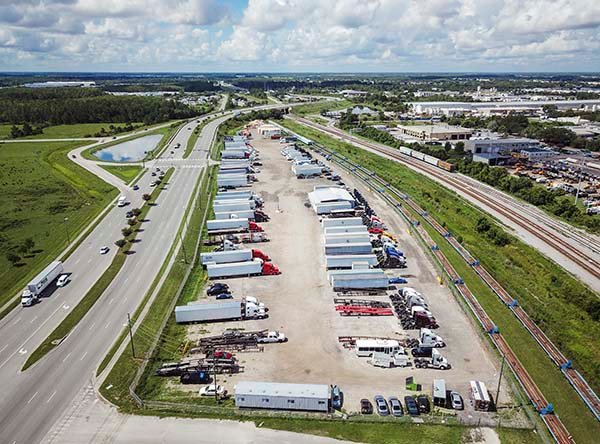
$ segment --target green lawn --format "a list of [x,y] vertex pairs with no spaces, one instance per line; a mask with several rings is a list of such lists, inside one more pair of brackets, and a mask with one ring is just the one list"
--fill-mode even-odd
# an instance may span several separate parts
[[[27,143],[0,143],[0,190],[0,206],[2,210],[0,217],[0,305],[6,303],[32,277],[59,254],[67,245],[67,233],[71,241],[117,194],[117,190],[68,159],[66,153],[82,144],[78,142]],[[34,240],[36,246],[28,253],[18,251],[28,237]],[[6,256],[10,251],[22,258],[15,266],[11,265]]]
[[294,114],[302,116],[313,114],[319,114],[323,111],[341,110],[349,107],[353,105],[353,102],[344,99],[340,100],[322,101],[301,105],[294,107]]
[[[397,163],[333,139],[318,132],[286,120],[284,125],[295,131],[338,151],[376,173],[413,197],[418,203],[451,231],[480,261],[510,293],[517,297],[521,306],[540,324],[549,337],[563,349],[568,357],[575,358],[575,366],[581,370],[593,386],[598,386],[598,370],[600,366],[600,349],[596,344],[600,329],[600,325],[581,310],[581,298],[593,295],[590,290],[536,250],[512,237],[509,245],[502,247],[494,245],[473,228],[483,213],[443,187]],[[559,371],[528,332],[447,242],[425,223],[427,229],[496,324],[528,371],[545,394],[578,442],[593,442],[593,437],[600,433],[600,425]]]
[[[43,129],[43,133],[25,137],[22,139],[31,139],[72,138],[91,137],[103,128],[108,132],[110,126],[121,127],[125,126],[125,123],[80,123],[82,124],[59,125],[49,126]],[[0,124],[0,138],[5,139],[10,138],[10,130],[13,124]],[[141,122],[132,123],[133,126],[139,126],[143,124]]]
[[101,167],[122,180],[127,184],[133,181],[141,171],[143,167],[136,165],[130,165],[126,166],[122,165],[118,165],[114,166],[110,165],[100,165]]

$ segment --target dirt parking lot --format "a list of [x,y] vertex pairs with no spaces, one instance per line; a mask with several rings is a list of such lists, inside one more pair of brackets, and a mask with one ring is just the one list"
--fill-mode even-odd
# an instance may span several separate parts
[[[371,398],[377,394],[400,397],[410,393],[405,390],[405,378],[411,376],[431,396],[432,379],[445,378],[447,388],[462,393],[467,409],[462,415],[474,415],[468,401],[469,380],[483,380],[492,392],[496,390],[499,368],[498,360],[483,342],[477,329],[463,311],[447,287],[441,284],[431,260],[409,234],[409,227],[386,203],[365,187],[334,166],[348,187],[359,189],[399,241],[399,246],[407,258],[408,268],[388,271],[389,276],[405,276],[409,282],[407,286],[414,287],[424,295],[440,326],[436,333],[442,336],[448,346],[441,350],[453,367],[447,371],[409,368],[386,369],[374,367],[338,342],[338,336],[374,336],[396,338],[416,337],[417,330],[403,331],[396,316],[342,317],[334,309],[333,298],[337,296],[327,281],[322,231],[318,216],[304,205],[315,184],[331,183],[324,178],[299,180],[291,174],[290,163],[279,153],[284,145],[274,141],[257,138],[252,143],[260,153],[263,166],[252,189],[265,199],[264,210],[272,219],[262,225],[272,242],[250,245],[269,255],[282,272],[280,276],[272,276],[218,280],[229,283],[235,297],[255,296],[269,308],[269,319],[216,323],[189,326],[190,337],[196,339],[201,335],[219,334],[228,327],[249,330],[271,329],[283,331],[290,340],[285,344],[266,344],[263,352],[236,354],[245,371],[237,375],[220,377],[219,382],[224,382],[230,393],[238,380],[305,383],[338,384],[344,394],[344,410],[358,411],[360,398]],[[510,403],[508,388],[504,382],[499,403]],[[390,302],[386,296],[373,298]]]

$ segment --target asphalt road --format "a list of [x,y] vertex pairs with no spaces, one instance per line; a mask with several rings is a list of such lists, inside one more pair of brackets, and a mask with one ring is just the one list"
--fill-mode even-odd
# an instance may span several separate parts
[[[121,237],[120,231],[125,225],[125,213],[131,208],[141,205],[141,195],[151,190],[150,183],[154,178],[146,173],[138,183],[140,190],[134,191],[91,161],[81,158],[80,152],[88,147],[79,148],[68,154],[70,158],[117,187],[127,196],[131,204],[123,208],[114,207],[65,262],[65,271],[71,273],[71,282],[37,305],[27,308],[17,307],[0,322],[0,432],[0,443],[38,443],[65,410],[70,406],[75,396],[92,377],[97,366],[122,331],[127,314],[135,311],[162,265],[172,244],[197,180],[206,162],[208,151],[218,125],[229,116],[225,116],[208,123],[203,129],[189,158],[182,159],[188,139],[198,122],[187,124],[175,137],[159,159],[146,165],[152,168],[158,166],[162,169],[172,166],[177,168],[149,213],[130,255],[121,270],[97,302],[61,345],[25,372],[19,372],[29,355],[39,345],[81,299],[109,265],[116,252],[114,241]],[[109,254],[99,255],[99,248],[106,245],[112,248]],[[267,105],[257,108],[276,108],[282,105]],[[172,147],[179,142],[182,148],[176,150]]]

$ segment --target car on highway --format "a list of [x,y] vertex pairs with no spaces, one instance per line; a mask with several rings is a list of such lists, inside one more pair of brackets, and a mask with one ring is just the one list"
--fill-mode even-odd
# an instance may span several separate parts
[[393,416],[399,417],[403,416],[404,413],[402,405],[398,398],[394,396],[393,396],[388,399],[388,400],[391,412]]
[[132,218],[134,215],[132,211],[128,211],[126,214],[126,218]]
[[133,186],[133,190],[139,190],[140,186],[139,188],[139,184],[138,186],[137,184]]
[[105,246],[102,246],[100,250],[100,254],[107,254],[109,251],[110,250],[109,247]]
[[217,295],[216,295],[215,299],[217,300],[232,299],[233,297],[231,293],[222,293]]
[[69,279],[69,275],[67,274],[64,274],[60,275],[56,283],[57,288],[58,287],[62,287],[66,285]]
[[151,175],[152,176],[154,177],[158,174],[156,172],[152,172]]
[[361,399],[360,404],[360,408],[361,414],[368,415],[372,414],[373,412],[373,406],[371,402],[367,399]]
[[417,404],[415,400],[412,396],[405,396],[404,399],[405,404],[407,413],[412,416],[419,416],[419,410]]
[[225,392],[224,387],[220,385],[214,383],[203,387],[199,390],[199,394],[202,396],[222,396]]
[[154,181],[150,183],[150,187],[154,187],[156,186],[158,182]]
[[382,395],[376,395],[374,398],[375,404],[377,409],[377,413],[381,416],[388,416],[389,414],[389,409],[387,403],[385,399]]
[[452,408],[455,410],[463,410],[464,408],[464,404],[462,398],[460,394],[456,392],[451,392],[450,396]]

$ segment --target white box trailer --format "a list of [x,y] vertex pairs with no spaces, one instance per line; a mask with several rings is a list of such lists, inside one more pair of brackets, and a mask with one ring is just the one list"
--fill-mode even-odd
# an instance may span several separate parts
[[359,277],[367,276],[375,278],[387,278],[383,270],[379,269],[342,269],[338,270],[332,270],[328,271],[328,281],[332,282],[333,278],[343,276],[361,276]]
[[326,256],[326,267],[329,269],[351,269],[354,262],[355,263],[367,263],[371,267],[375,267],[378,263],[377,256],[373,254],[366,254],[362,255],[340,255],[336,256],[330,255]]
[[260,319],[266,317],[266,312],[265,308],[249,301],[243,300],[239,301],[208,302],[188,304],[188,305],[175,307],[176,323],[198,322],[217,321],[243,319]]
[[219,191],[216,195],[215,200],[221,200],[230,199],[235,200],[250,199],[254,197],[254,193],[250,190],[229,190],[227,191]]
[[247,146],[245,141],[224,141],[224,149],[228,149],[237,148],[237,149],[242,148],[246,148],[246,146]]
[[215,200],[213,203],[213,210],[216,212],[251,210],[255,209],[255,202],[250,200],[236,200],[230,199],[225,201],[219,200]]
[[207,272],[209,278],[220,278],[240,276],[248,276],[261,274],[262,272],[263,261],[259,259],[248,261],[222,264],[208,263],[206,264]]
[[325,214],[329,214],[335,211],[344,210],[352,210],[354,205],[350,202],[344,201],[339,201],[337,202],[328,202],[320,203],[313,205],[314,211],[315,209],[316,214],[320,215]]
[[325,244],[350,243],[366,243],[371,241],[368,233],[340,233],[336,234],[325,235],[324,238]]
[[355,226],[350,226],[330,227],[324,228],[324,235],[330,235],[342,233],[368,233],[368,228],[364,225],[359,225]]
[[347,217],[345,218],[325,218],[321,221],[323,228],[335,227],[344,226],[358,226],[363,225],[362,217]]
[[389,286],[388,277],[382,277],[384,278],[365,275],[343,275],[339,276],[333,276],[331,280],[331,284],[334,290],[341,289],[387,289]]
[[207,227],[208,231],[217,231],[239,229],[249,229],[249,223],[248,219],[226,219],[224,220],[207,220]]
[[247,168],[232,168],[230,169],[219,169],[218,174],[218,175],[222,176],[229,175],[239,175],[244,174],[244,175],[249,173]]
[[224,159],[242,159],[249,158],[250,156],[250,152],[245,150],[229,150],[225,151],[225,150],[221,152],[221,158]]
[[242,250],[232,250],[216,252],[211,252],[201,253],[200,258],[202,264],[213,263],[228,263],[249,261],[253,259],[252,250],[248,249],[244,249]]
[[218,211],[218,208],[214,208],[215,213],[214,215],[216,220],[219,220],[235,218],[237,219],[241,218],[250,219],[255,219],[255,214],[253,209],[246,210],[228,211]]
[[217,183],[218,187],[231,187],[248,186],[249,184],[246,176],[230,175],[225,176],[217,177]]
[[39,300],[40,295],[64,270],[63,265],[61,261],[53,261],[28,283],[21,296],[21,302],[22,306],[30,306]]
[[322,167],[316,164],[293,164],[291,168],[293,173],[298,177],[306,177],[317,176],[321,175],[322,171]]
[[363,254],[368,254],[372,253],[372,247],[370,242],[361,242],[363,243],[341,244],[325,244],[325,255],[340,255]]

